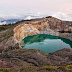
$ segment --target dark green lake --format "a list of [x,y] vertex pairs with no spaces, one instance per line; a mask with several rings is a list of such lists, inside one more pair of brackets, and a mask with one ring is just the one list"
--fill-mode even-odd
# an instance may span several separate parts
[[54,36],[45,34],[39,34],[37,35],[29,36],[25,38],[21,41],[21,44],[22,48],[31,49],[35,49],[40,50],[46,53],[51,53],[65,48],[72,48],[72,41],[68,40],[69,39],[62,38],[58,36]]

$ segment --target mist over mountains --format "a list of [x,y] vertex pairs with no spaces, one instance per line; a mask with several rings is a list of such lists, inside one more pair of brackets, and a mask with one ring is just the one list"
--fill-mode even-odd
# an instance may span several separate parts
[[72,14],[68,14],[60,12],[58,12],[52,15],[52,16],[60,19],[66,21],[72,21]]
[[21,15],[9,15],[11,16],[7,15],[2,15],[4,16],[0,15],[0,25],[6,24],[10,24],[14,23],[18,21],[24,20],[28,20],[32,19],[45,17],[48,16],[52,16],[65,21],[72,21],[72,15],[71,14],[61,13],[63,12],[58,12],[54,14],[48,15],[40,15],[39,11],[37,14],[33,14]]

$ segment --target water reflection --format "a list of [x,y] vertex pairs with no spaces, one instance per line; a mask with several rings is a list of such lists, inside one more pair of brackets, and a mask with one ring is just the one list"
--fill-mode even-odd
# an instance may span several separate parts
[[21,44],[22,48],[30,49],[34,49],[41,50],[46,53],[47,53],[56,52],[54,51],[60,50],[64,48],[72,48],[72,41],[68,40],[69,39],[62,38],[58,36],[54,36],[45,34],[39,34],[37,35],[29,36],[25,38],[21,41]]

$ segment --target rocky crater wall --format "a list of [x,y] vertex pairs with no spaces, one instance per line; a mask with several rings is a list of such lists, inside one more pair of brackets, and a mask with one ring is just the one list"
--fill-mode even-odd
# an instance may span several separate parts
[[49,34],[53,35],[58,36],[72,40],[72,22],[62,21],[58,19],[51,17],[47,17],[49,18],[45,18],[42,20],[33,22],[29,24],[22,24],[14,28],[14,37],[17,42],[17,44],[18,42],[20,46],[20,41],[24,38],[28,36],[30,36],[38,34]]

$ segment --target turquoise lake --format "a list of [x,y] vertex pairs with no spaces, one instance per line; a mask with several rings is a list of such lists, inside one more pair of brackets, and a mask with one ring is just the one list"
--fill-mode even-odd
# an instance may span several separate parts
[[33,49],[40,50],[48,54],[49,53],[51,53],[65,48],[72,48],[72,41],[68,40],[69,39],[62,38],[58,36],[54,36],[45,34],[39,34],[37,35],[29,36],[25,38],[21,41],[21,44],[22,48],[29,49]]

